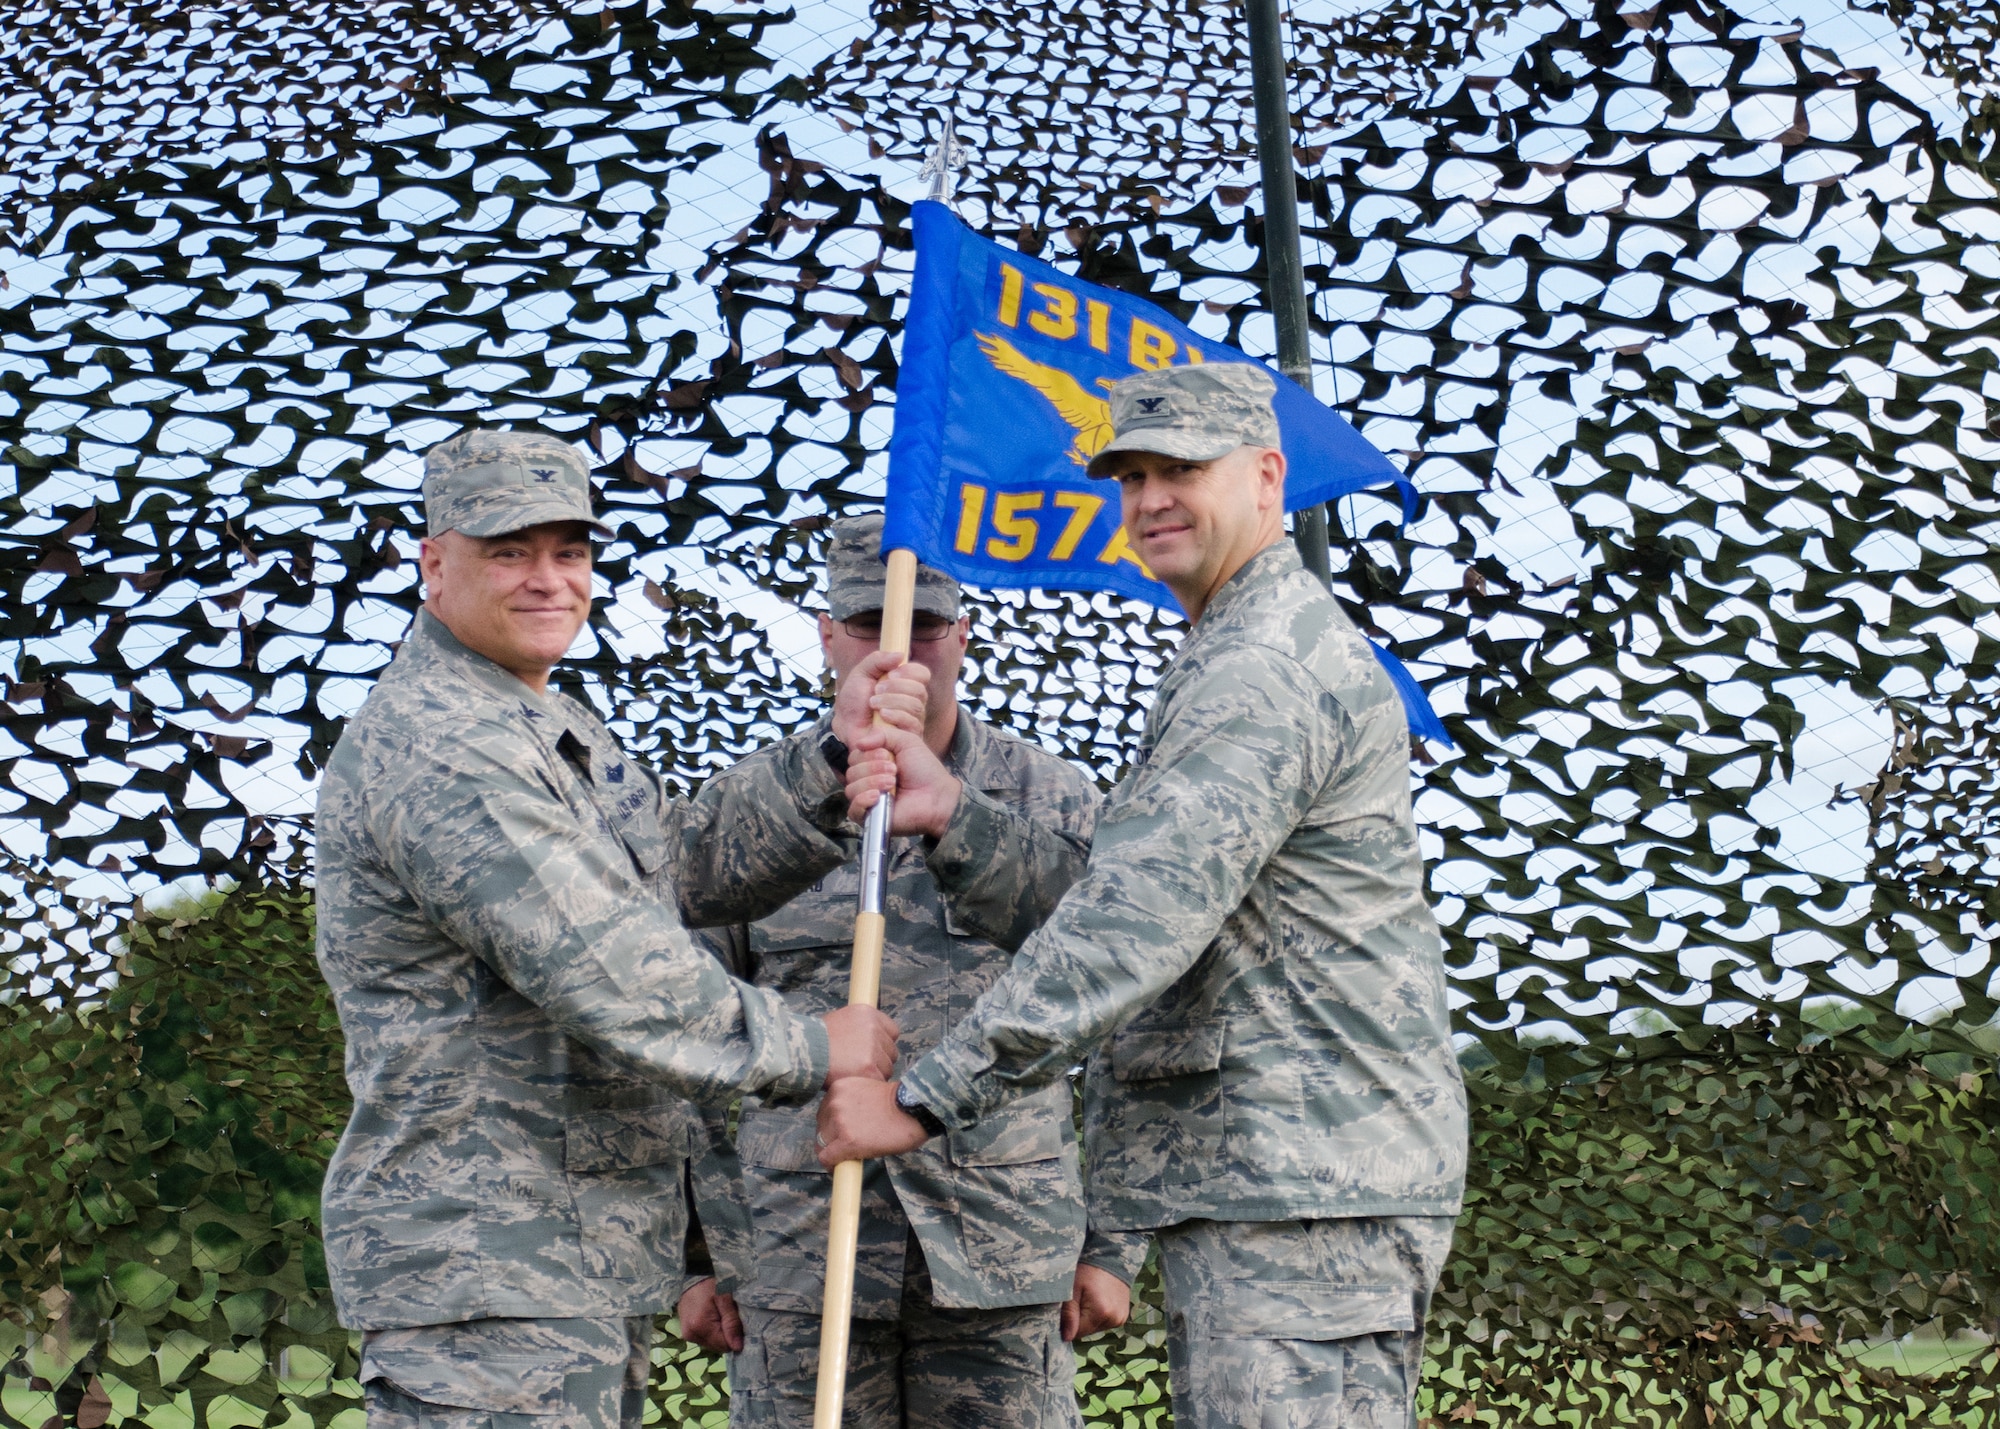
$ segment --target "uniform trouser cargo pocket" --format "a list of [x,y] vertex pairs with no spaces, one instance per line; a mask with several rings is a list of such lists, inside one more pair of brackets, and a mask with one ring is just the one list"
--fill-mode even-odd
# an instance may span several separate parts
[[493,1319],[369,1333],[363,1343],[361,1374],[365,1386],[370,1429],[638,1429],[643,1413],[652,1334],[651,1316],[604,1319]]
[[1379,1218],[1306,1222],[1256,1223],[1192,1222],[1161,1232],[1158,1244],[1165,1291],[1177,1426],[1189,1429],[1409,1429],[1421,1359],[1423,1312],[1450,1236],[1450,1222],[1441,1218]]
[[[1074,1388],[1075,1358],[1059,1332],[1059,1310],[1055,1304],[991,1310],[954,1310],[935,1307],[925,1298],[907,1298],[897,1320],[856,1319],[851,1330],[844,1422],[852,1426],[948,1425],[955,1429],[1082,1429]],[[745,1349],[731,1360],[731,1429],[807,1429],[813,1422],[821,1317],[745,1306]]]

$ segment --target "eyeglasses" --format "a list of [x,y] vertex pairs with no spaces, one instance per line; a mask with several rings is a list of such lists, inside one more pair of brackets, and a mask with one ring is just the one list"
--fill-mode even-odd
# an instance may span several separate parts
[[[910,638],[913,643],[931,643],[945,638],[958,622],[934,614],[914,613],[911,620]],[[847,634],[854,639],[880,643],[882,621],[880,612],[870,612],[845,619],[838,622]]]

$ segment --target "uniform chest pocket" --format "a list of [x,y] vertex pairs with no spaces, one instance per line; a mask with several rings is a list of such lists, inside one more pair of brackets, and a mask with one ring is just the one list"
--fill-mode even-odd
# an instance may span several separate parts
[[669,848],[661,817],[659,792],[651,777],[633,766],[628,766],[624,786],[610,784],[598,791],[606,803],[608,816],[641,874],[649,878],[660,870],[667,861]]
[[854,894],[822,889],[804,894],[748,929],[748,942],[758,983],[782,994],[798,1011],[815,1014],[845,1003],[854,916]]
[[564,1168],[571,1172],[593,1173],[664,1164],[685,1159],[688,1147],[690,1111],[678,1104],[664,1104],[651,1107],[583,1113],[565,1119]]
[[668,848],[666,838],[655,821],[636,817],[620,830],[620,836],[641,875],[648,878],[658,873],[667,860]]
[[570,781],[571,801],[581,815],[586,807],[595,811],[605,828],[619,836],[641,877],[650,878],[667,863],[669,848],[664,827],[661,789],[652,772],[605,742],[588,742],[572,732],[565,732],[556,746],[566,769],[575,777]]
[[662,1104],[650,1107],[582,1113],[568,1117],[565,1124],[564,1168],[578,1223],[581,1270],[586,1277],[642,1282],[663,1280],[678,1263],[687,1219],[681,1184],[693,1113],[681,1104]]
[[1115,1035],[1111,1045],[1111,1062],[1114,1079],[1123,1082],[1149,1081],[1219,1072],[1223,1052],[1225,1024],[1221,1018],[1197,1019],[1176,1027],[1130,1026]]
[[961,1167],[1011,1166],[1050,1160],[1063,1154],[1063,1119],[1068,1114],[1069,1088],[1065,1081],[1054,1088],[1061,1093],[1061,1103],[1056,1103],[1046,1092],[988,1115],[970,1127],[949,1132],[948,1155],[952,1164]]
[[818,1159],[816,1139],[817,1125],[817,1103],[797,1110],[768,1110],[746,1111],[739,1124],[736,1145],[739,1160],[745,1165],[780,1171],[827,1174]]

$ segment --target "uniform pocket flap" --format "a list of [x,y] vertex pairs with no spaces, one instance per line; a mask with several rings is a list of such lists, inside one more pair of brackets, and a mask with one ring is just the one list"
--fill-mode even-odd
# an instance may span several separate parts
[[744,1164],[776,1170],[827,1174],[817,1157],[817,1103],[795,1110],[761,1110],[744,1112],[739,1125],[736,1146],[739,1160]]
[[[781,909],[748,926],[750,950],[758,954],[795,951],[815,947],[844,948],[850,943],[859,881],[853,865],[846,865],[829,873],[815,888],[798,896]],[[841,953],[841,964],[844,968],[847,954]]]
[[[767,928],[760,924],[751,924],[749,930],[749,944],[753,954],[763,954],[796,952],[818,948],[828,949],[828,960],[837,959],[844,968],[848,955],[849,943],[829,941],[826,926]],[[844,900],[843,912],[848,921],[852,921],[852,899]],[[830,915],[837,920],[841,914]]]
[[564,1382],[567,1375],[620,1364],[631,1352],[624,1326],[617,1321],[491,1319],[367,1333],[362,1343],[360,1375],[363,1382],[385,1381],[422,1404],[494,1414],[548,1416],[551,1424],[565,1409]]
[[666,836],[651,819],[636,819],[617,832],[638,871],[649,878],[660,872],[660,865],[666,864]]
[[1114,1035],[1110,1052],[1114,1078],[1119,1081],[1143,1081],[1217,1072],[1221,1065],[1225,1028],[1221,1019],[1194,1020],[1177,1027],[1129,1027]]
[[668,848],[665,837],[655,829],[638,828],[628,825],[621,833],[621,838],[641,874],[650,877],[666,863]]
[[1259,1282],[1225,1281],[1209,1286],[1205,1311],[1210,1334],[1216,1338],[1275,1339],[1330,1341],[1383,1332],[1409,1331],[1415,1328],[1413,1295],[1408,1288],[1323,1282]]
[[642,776],[637,784],[621,791],[615,788],[605,791],[614,798],[613,816],[617,823],[619,836],[642,874],[650,877],[664,865],[669,855],[669,842],[658,813],[658,791]]
[[[755,953],[797,953],[803,949],[843,949],[827,957],[838,957],[841,966],[846,968],[848,940],[845,935],[854,929],[854,895],[847,893],[832,896],[821,893],[804,893],[768,917],[750,925],[750,952]],[[840,929],[840,937],[827,937],[831,929]]]
[[555,1415],[563,1409],[564,1371],[562,1365],[510,1360],[488,1356],[439,1364],[435,1355],[364,1353],[362,1381],[384,1380],[408,1397],[431,1405],[496,1414]]
[[948,1140],[948,1155],[952,1164],[963,1167],[1005,1166],[1044,1161],[1061,1156],[1063,1145],[1061,1118],[1066,1114],[1069,1097],[1068,1083],[1058,1084],[1063,1096],[1061,1106],[1051,1105],[1042,1097],[996,1111],[970,1127],[951,1131]]
[[692,1110],[679,1104],[663,1104],[650,1107],[601,1111],[572,1115],[565,1122],[564,1168],[579,1172],[596,1172],[655,1165],[686,1158]]

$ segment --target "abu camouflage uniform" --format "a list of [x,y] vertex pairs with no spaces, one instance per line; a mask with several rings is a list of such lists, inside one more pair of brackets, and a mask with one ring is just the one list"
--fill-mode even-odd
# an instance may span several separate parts
[[367,1429],[599,1429],[613,1424],[638,1429],[643,1420],[653,1335],[651,1315],[613,1319],[486,1319],[440,1326],[369,1332],[364,1338],[362,1377],[366,1386]]
[[[1059,1336],[1057,1309],[1069,1294],[1085,1231],[1069,1084],[1059,1081],[911,1154],[866,1163],[845,1420],[854,1429],[907,1425],[1026,1428],[1076,1424],[1073,1354]],[[887,871],[886,928],[880,1007],[898,1021],[905,1058],[928,1051],[1008,966],[1010,954],[953,921],[948,896],[983,879],[992,858],[1014,865],[1018,923],[1007,935],[1016,944],[1083,866],[1099,793],[1077,768],[960,710],[946,762],[967,790],[944,839],[892,839]],[[697,1210],[724,1289],[742,1308],[747,1344],[731,1363],[732,1424],[761,1428],[811,1422],[825,1274],[830,1177],[817,1160],[815,1107],[775,1107],[751,1097],[740,1114],[734,1175],[695,1175]],[[859,878],[854,861],[762,921],[704,933],[738,977],[783,994],[793,1008],[814,1013],[846,1002]],[[880,606],[879,517],[839,522],[828,561],[834,617]],[[843,602],[841,556],[865,549],[873,574],[868,596]],[[929,614],[956,615],[956,585],[938,576]]]
[[[767,911],[841,864],[845,796],[817,749],[793,743],[746,771],[718,774],[694,801],[673,801],[588,710],[554,691],[542,695],[460,642],[426,610],[334,750],[321,787],[317,825],[318,951],[341,1018],[354,1111],[328,1169],[321,1204],[329,1274],[342,1322],[365,1332],[363,1370],[374,1406],[391,1418],[401,1400],[470,1414],[554,1413],[597,1425],[610,1388],[645,1368],[629,1359],[640,1332],[623,1321],[667,1310],[680,1287],[690,1096],[712,1101],[750,1091],[777,1102],[813,1097],[827,1073],[828,1042],[821,1022],[736,979],[691,940],[683,923],[720,923]],[[431,512],[472,509],[469,526],[529,510],[541,521],[583,519],[589,503],[582,462],[555,440],[482,432],[452,443],[463,460],[426,485]]]
[[[1245,1423],[1247,1385],[1262,1386],[1264,1424],[1406,1425],[1421,1355],[1423,1315],[1459,1209],[1467,1152],[1466,1099],[1450,1036],[1439,933],[1426,901],[1410,792],[1405,712],[1390,679],[1353,625],[1284,541],[1258,553],[1215,594],[1160,682],[1135,764],[1102,808],[1087,871],[1020,951],[1013,970],[902,1081],[947,1126],[964,1126],[1053,1079],[1093,1048],[1085,1098],[1092,1226],[1155,1230],[1167,1289],[1178,1423],[1189,1429]],[[958,901],[957,916],[980,928],[1020,919],[1006,865],[990,862],[991,879]],[[1173,420],[1175,377],[1164,372],[1127,380],[1112,396],[1165,396]],[[1177,432],[1152,426],[1126,445],[1204,461],[1220,453],[1172,452]],[[989,922],[980,898],[1000,901]]]

